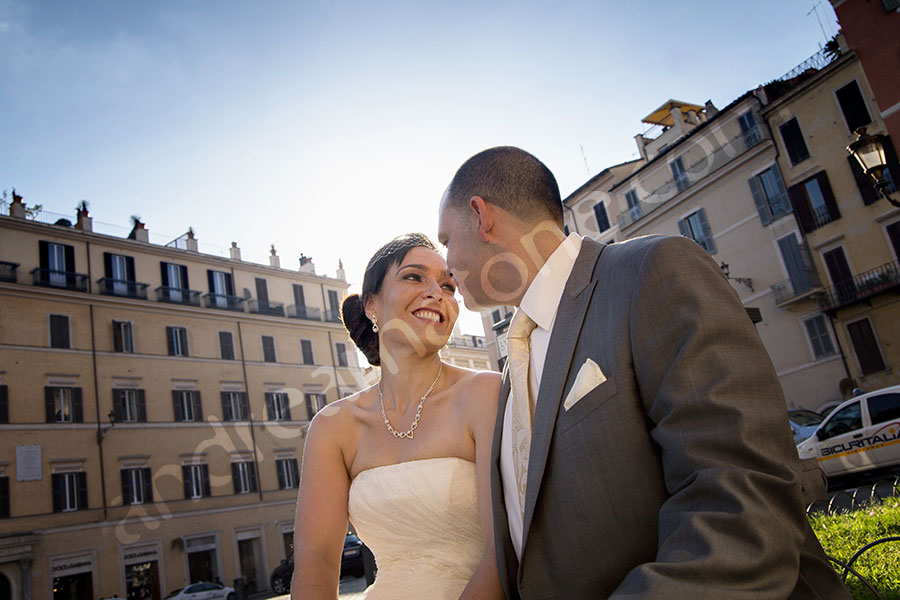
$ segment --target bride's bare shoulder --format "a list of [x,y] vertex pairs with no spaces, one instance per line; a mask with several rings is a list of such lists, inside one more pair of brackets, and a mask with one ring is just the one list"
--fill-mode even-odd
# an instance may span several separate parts
[[498,398],[501,385],[501,374],[493,371],[477,371],[458,367],[454,367],[456,382],[457,393],[464,397],[468,397],[481,401],[487,400],[496,403]]
[[369,410],[371,402],[372,388],[368,388],[328,404],[315,414],[310,423],[310,433],[315,432],[327,435],[332,434],[343,434],[359,426],[361,416]]

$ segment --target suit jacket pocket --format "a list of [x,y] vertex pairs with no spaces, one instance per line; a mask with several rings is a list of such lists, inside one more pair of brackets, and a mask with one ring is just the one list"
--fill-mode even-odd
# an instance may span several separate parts
[[566,411],[561,404],[558,416],[557,425],[557,429],[561,433],[572,427],[599,408],[617,394],[617,389],[614,381],[610,378],[596,387],[579,400]]

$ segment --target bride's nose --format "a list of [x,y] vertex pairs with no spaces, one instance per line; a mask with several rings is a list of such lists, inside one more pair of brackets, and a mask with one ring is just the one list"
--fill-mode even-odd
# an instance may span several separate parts
[[432,280],[426,288],[423,293],[424,296],[428,298],[433,298],[439,300],[439,301],[443,299],[443,295],[441,292],[441,288],[439,282],[436,280]]

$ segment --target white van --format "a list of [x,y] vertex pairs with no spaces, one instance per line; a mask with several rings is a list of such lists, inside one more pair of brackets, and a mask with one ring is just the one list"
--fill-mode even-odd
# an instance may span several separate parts
[[900,384],[861,395],[844,402],[834,409],[823,421],[811,437],[796,445],[801,459],[816,458],[826,476],[836,476],[900,464]]

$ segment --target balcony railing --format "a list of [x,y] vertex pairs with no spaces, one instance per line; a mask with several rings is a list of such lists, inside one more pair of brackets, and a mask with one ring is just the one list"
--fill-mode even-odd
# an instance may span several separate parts
[[826,289],[820,304],[823,311],[832,311],[859,302],[888,291],[895,290],[900,286],[900,262],[895,260],[836,284]]
[[283,303],[264,300],[259,300],[253,299],[248,301],[248,308],[251,313],[285,317],[284,305]]
[[803,270],[803,275],[795,279],[789,279],[776,284],[772,288],[774,293],[776,305],[781,306],[789,304],[808,296],[822,287],[818,273],[814,267],[810,266],[806,266]]
[[34,285],[64,288],[84,292],[88,292],[88,279],[87,275],[72,272],[60,271],[42,268],[36,268],[31,271]]
[[147,289],[150,284],[131,281],[108,278],[105,277],[98,280],[99,290],[100,294],[133,298],[147,300]]
[[812,207],[812,219],[816,229],[837,219],[838,215],[833,215],[827,206],[819,206],[815,207]]
[[17,281],[17,276],[16,269],[21,265],[12,262],[0,261],[0,281],[16,283]]
[[448,346],[460,348],[470,348],[479,349],[484,348],[484,338],[480,336],[464,336],[460,337],[452,337],[448,343]]
[[338,323],[342,323],[341,314],[340,316],[340,311],[333,310],[325,311],[325,321],[330,322]]
[[288,317],[308,320],[321,321],[321,312],[319,308],[310,307],[303,305],[292,305],[288,307],[287,312]]
[[229,295],[210,293],[203,295],[204,303],[207,308],[211,308],[236,311],[243,312],[243,304],[244,299],[240,297]]
[[686,172],[676,177],[670,178],[660,187],[640,197],[638,204],[626,211],[619,214],[618,219],[620,228],[624,229],[655,210],[679,194],[690,188],[762,142],[768,138],[767,131],[756,126],[736,136],[687,168]]
[[201,292],[182,288],[178,288],[167,286],[161,286],[155,289],[158,301],[163,302],[196,306],[200,307],[200,300]]

